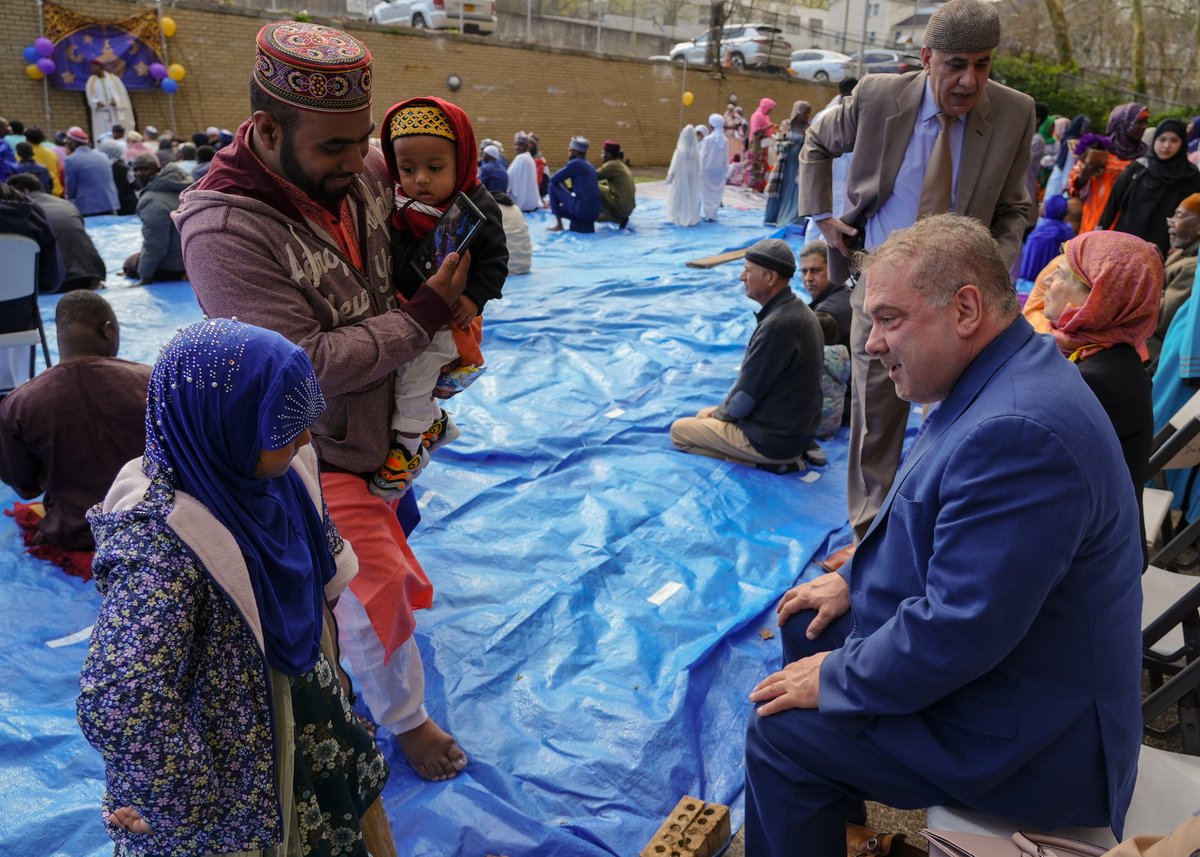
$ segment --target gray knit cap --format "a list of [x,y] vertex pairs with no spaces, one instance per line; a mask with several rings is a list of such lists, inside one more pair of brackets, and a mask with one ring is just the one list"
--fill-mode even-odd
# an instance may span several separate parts
[[924,34],[924,46],[932,50],[947,52],[980,52],[996,49],[1000,40],[1000,18],[994,4],[980,0],[949,0],[932,14]]
[[791,279],[795,272],[796,264],[794,255],[790,247],[785,241],[773,238],[762,240],[754,244],[746,251],[745,259],[770,270],[778,272],[786,279]]

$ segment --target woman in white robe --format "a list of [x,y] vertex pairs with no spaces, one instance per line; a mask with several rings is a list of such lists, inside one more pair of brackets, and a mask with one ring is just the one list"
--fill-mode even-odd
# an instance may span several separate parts
[[699,158],[700,212],[702,220],[715,221],[723,197],[728,161],[728,152],[726,140],[723,132],[724,120],[722,115],[714,113],[708,118],[713,132],[706,136],[700,145]]
[[699,154],[695,131],[693,125],[687,125],[681,130],[666,178],[667,189],[666,210],[666,221],[685,227],[695,225],[699,219]]

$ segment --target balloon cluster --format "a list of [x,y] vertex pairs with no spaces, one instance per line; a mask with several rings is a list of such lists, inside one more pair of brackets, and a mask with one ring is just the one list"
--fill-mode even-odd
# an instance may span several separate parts
[[178,63],[171,63],[169,67],[157,62],[149,65],[149,72],[151,76],[160,82],[160,88],[169,94],[177,92],[179,87],[179,82],[185,78],[187,72],[184,66]]
[[39,37],[33,44],[24,48],[22,54],[26,64],[26,75],[33,80],[40,80],[56,71],[56,64],[51,56],[54,50],[54,43],[46,37]]
[[[184,66],[179,63],[164,64],[156,62],[150,65],[148,70],[151,76],[158,81],[161,89],[168,94],[175,94],[179,88],[179,82],[185,78],[187,72]],[[163,35],[168,38],[173,37],[177,30],[176,22],[171,17],[163,17],[160,22]]]

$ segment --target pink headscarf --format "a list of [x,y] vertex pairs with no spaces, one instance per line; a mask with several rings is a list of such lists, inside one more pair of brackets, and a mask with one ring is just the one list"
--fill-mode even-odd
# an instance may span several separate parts
[[768,113],[776,107],[776,102],[770,98],[764,98],[760,100],[759,107],[751,117],[750,122],[749,132],[752,137],[757,132],[769,128],[772,123]]
[[1128,344],[1135,348],[1144,361],[1149,356],[1144,342],[1156,329],[1164,283],[1164,267],[1156,246],[1130,234],[1112,231],[1092,231],[1070,240],[1063,247],[1069,267],[1091,290],[1082,306],[1065,308],[1052,330],[1060,351],[1071,360],[1078,362],[1115,345]]

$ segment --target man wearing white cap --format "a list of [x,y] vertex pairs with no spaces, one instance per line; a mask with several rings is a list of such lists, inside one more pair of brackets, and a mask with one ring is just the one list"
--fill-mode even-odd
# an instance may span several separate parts
[[280,21],[261,28],[250,86],[251,117],[240,126],[232,143],[220,150],[203,180],[184,194],[174,218],[181,232],[185,264],[201,307],[212,317],[231,317],[276,331],[307,350],[328,406],[311,430],[321,466],[322,488],[333,522],[358,555],[359,572],[336,604],[340,648],[374,719],[394,735],[409,764],[426,779],[450,779],[468,763],[458,744],[429,717],[424,705],[424,672],[416,643],[414,610],[432,605],[433,589],[396,518],[396,504],[370,494],[366,483],[389,453],[393,374],[428,349],[433,334],[453,320],[450,309],[464,289],[467,270],[455,254],[399,308],[395,300],[388,222],[394,187],[381,153],[368,145],[376,130],[371,113],[372,58],[365,45],[344,32],[316,24]]
[[106,156],[91,148],[88,134],[76,125],[67,130],[65,145],[68,155],[64,166],[66,182],[66,196],[79,210],[84,217],[105,214],[114,214],[121,205],[113,177],[112,164]]
[[489,192],[507,192],[509,187],[509,179],[508,172],[500,161],[500,152],[498,147],[494,145],[486,145],[483,149],[483,153],[478,173],[478,179],[486,187]]
[[530,150],[530,138],[528,132],[520,131],[514,135],[514,147],[516,154],[508,168],[509,186],[508,192],[519,210],[526,213],[541,208],[541,195],[538,187],[537,166]]
[[[989,228],[1008,264],[1014,259],[1034,209],[1023,182],[1030,158],[1029,141],[1036,127],[1033,99],[989,79],[992,54],[1000,39],[1000,19],[993,4],[982,0],[949,0],[930,17],[921,52],[923,70],[902,75],[866,76],[847,99],[818,117],[808,131],[800,157],[800,212],[814,217],[829,246],[829,279],[840,283],[848,277],[848,255],[855,246],[871,251],[892,232],[911,225],[918,217],[951,211],[976,218]],[[851,430],[847,488],[849,520],[859,539],[866,532],[892,484],[899,462],[909,411],[908,403],[900,400],[879,361],[870,359],[865,347],[871,324],[863,308],[863,289],[853,289]],[[846,186],[847,205],[840,218],[832,216],[832,159],[853,150]],[[853,549],[852,545],[826,561],[828,570],[837,569]]]
[[601,199],[596,169],[586,160],[590,141],[580,136],[575,136],[570,139],[567,163],[549,179],[549,192],[550,208],[557,221],[548,231],[563,231],[563,218],[568,219],[570,231],[581,233],[594,233],[596,220],[601,212]]

